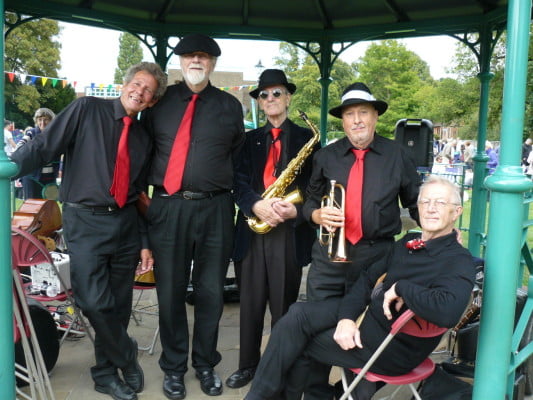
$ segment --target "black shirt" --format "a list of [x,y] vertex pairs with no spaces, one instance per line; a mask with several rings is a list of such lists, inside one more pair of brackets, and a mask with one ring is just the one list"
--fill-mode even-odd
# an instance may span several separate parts
[[[208,84],[206,88],[199,93],[194,113],[191,130],[191,140],[186,162],[182,184],[182,190],[186,190],[198,192],[207,192],[221,190],[231,190],[233,182],[233,159],[245,140],[243,123],[242,106],[235,97]],[[153,137],[154,149],[152,161],[147,183],[158,187],[162,186],[174,140],[184,113],[193,93],[184,82],[176,85],[169,86],[163,98],[153,107],[143,113],[142,120]]]
[[[380,264],[375,264],[368,272],[362,271],[361,276],[341,302],[338,319],[346,318],[355,320],[369,301],[374,283],[383,272],[387,273],[382,290],[373,296],[367,313],[360,328],[364,348],[357,351],[372,353],[388,333],[393,322],[407,307],[419,317],[440,327],[451,328],[458,322],[469,301],[475,278],[475,267],[471,254],[457,242],[456,232],[427,241],[424,248],[410,251],[406,246],[407,241],[420,236],[420,233],[409,233],[396,243],[390,256]],[[392,370],[402,374],[402,369],[408,370],[417,365],[437,346],[440,337],[424,339],[401,335],[392,341],[371,370],[378,373],[388,373]],[[391,305],[392,321],[387,320],[383,312],[384,293],[395,283],[396,294],[404,299],[405,305],[399,312],[394,310],[394,304]]]
[[[412,217],[418,221],[417,198],[419,190],[420,179],[414,162],[400,144],[376,134],[364,159],[364,176],[362,213],[363,235],[364,239],[372,240],[390,238],[401,232],[400,210],[398,201],[399,197],[404,208],[408,208]],[[304,217],[312,222],[311,215],[314,210],[320,208],[322,197],[329,193],[330,180],[335,180],[346,189],[349,174],[356,157],[351,151],[353,147],[348,138],[344,138],[319,150],[316,154],[313,161],[313,172],[307,190],[307,199],[303,208]]]
[[[44,132],[12,154],[11,158],[19,165],[20,169],[18,176],[22,176],[48,163],[64,154],[64,171],[60,191],[60,201],[65,202],[80,203],[93,206],[116,206],[115,200],[109,192],[112,182],[118,144],[123,126],[122,118],[127,115],[119,98],[111,100],[101,99],[93,97],[83,97],[73,102],[51,121]],[[129,129],[128,144],[130,156],[130,182],[136,182],[150,152],[150,141],[147,132],[135,119]],[[135,201],[137,197],[137,190],[131,183],[127,203]]]

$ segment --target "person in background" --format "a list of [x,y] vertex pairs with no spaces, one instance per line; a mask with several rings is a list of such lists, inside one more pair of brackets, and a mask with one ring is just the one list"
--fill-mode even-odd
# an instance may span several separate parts
[[90,369],[96,392],[108,394],[115,400],[135,400],[144,386],[144,375],[137,359],[137,342],[127,334],[132,305],[132,290],[136,266],[140,273],[148,271],[154,263],[146,242],[141,239],[136,203],[140,190],[140,178],[150,153],[151,140],[145,129],[137,120],[138,113],[154,105],[165,92],[167,77],[156,63],[143,62],[130,67],[126,73],[120,97],[115,99],[104,99],[87,96],[75,100],[50,122],[47,129],[12,154],[12,159],[20,168],[19,175],[24,175],[57,159],[61,154],[65,155],[65,172],[60,190],[60,200],[63,204],[63,228],[69,256],[72,288],[76,302],[90,322],[95,332],[95,353],[96,365]]
[[4,122],[4,150],[8,157],[9,156],[10,156],[15,149],[16,148],[16,144],[13,139],[12,132],[14,125],[12,121],[6,120]]
[[[388,108],[387,103],[376,99],[365,84],[358,82],[347,87],[342,94],[342,103],[328,112],[335,117],[341,118],[346,137],[319,150],[313,159],[313,169],[307,192],[307,199],[303,208],[303,217],[316,227],[321,225],[325,231],[338,231],[344,226],[348,262],[333,262],[328,254],[328,247],[315,240],[312,252],[312,260],[307,279],[307,301],[317,301],[341,297],[349,290],[362,272],[366,271],[389,254],[394,243],[394,236],[401,232],[400,203],[409,210],[411,217],[418,222],[418,211],[416,205],[420,182],[414,161],[400,144],[377,134],[376,127],[379,118]],[[318,367],[313,372],[312,384],[306,398],[320,400],[331,397],[332,388],[326,386],[330,369],[319,372]],[[323,206],[322,198],[329,193],[331,179],[344,187],[346,193],[345,210],[344,214],[338,207]],[[339,241],[335,240],[333,248],[338,248]],[[340,196],[335,199],[340,202]]]
[[[39,199],[43,198],[43,188],[49,184],[55,183],[59,173],[60,155],[59,157],[43,167],[37,169],[31,173],[21,178],[23,190],[24,199],[28,199],[32,198]],[[23,146],[28,142],[32,140],[43,132],[46,127],[55,117],[55,113],[51,110],[47,108],[39,108],[35,113],[33,118],[35,123],[35,127],[25,131],[24,135],[17,145],[17,148]]]
[[487,162],[488,173],[489,175],[493,174],[497,166],[498,166],[499,158],[497,151],[493,149],[493,146],[491,142],[487,141],[486,140],[485,147],[485,151],[489,158]]
[[[261,196],[313,137],[311,130],[298,126],[288,118],[288,108],[296,86],[288,81],[283,71],[276,69],[267,69],[261,74],[257,88],[250,92],[250,96],[257,99],[259,108],[264,111],[267,121],[266,125],[247,133],[245,144],[239,156],[235,175],[234,196],[239,209],[236,227],[235,247],[233,256],[240,289],[240,333],[239,368],[225,381],[229,388],[241,388],[251,381],[260,358],[260,350],[265,312],[268,302],[271,315],[271,326],[275,325],[277,321],[298,298],[303,266],[310,262],[311,247],[316,233],[303,218],[301,205],[295,205],[276,196],[264,200]],[[281,195],[285,195],[297,189],[304,195],[311,173],[313,149],[302,163],[296,178]],[[255,232],[247,223],[247,218],[254,218],[261,223],[266,223],[271,229],[264,234]]]
[[464,157],[464,161],[466,168],[471,170],[473,167],[473,158],[475,155],[475,148],[472,142],[473,141],[468,140],[465,142]]
[[[462,212],[460,192],[456,185],[443,178],[430,176],[421,187],[418,202],[418,208],[422,233],[409,233],[396,242],[391,253],[362,273],[357,281],[342,298],[332,298],[317,302],[295,303],[273,329],[267,346],[260,362],[249,393],[245,396],[245,400],[263,400],[281,397],[285,400],[300,400],[308,375],[306,359],[310,358],[320,363],[348,368],[362,368],[388,334],[394,321],[407,309],[413,311],[415,316],[440,327],[453,327],[459,320],[469,301],[475,278],[475,267],[472,255],[459,244],[454,224]],[[371,372],[387,375],[401,375],[410,371],[428,357],[438,344],[442,336],[426,338],[403,335],[396,335],[370,368]],[[363,379],[351,395],[358,400],[369,400],[379,388],[376,383]],[[384,272],[386,276],[380,289],[373,292],[375,284]],[[356,321],[369,305],[359,326]]]
[[183,399],[186,395],[184,376],[188,368],[189,336],[185,299],[192,269],[192,284],[194,292],[194,323],[192,343],[192,365],[203,392],[213,397],[222,393],[222,382],[213,368],[221,361],[221,354],[217,351],[218,325],[224,307],[223,296],[225,279],[233,246],[234,219],[235,209],[231,193],[234,175],[234,161],[245,139],[241,104],[235,97],[212,86],[209,80],[221,52],[217,43],[210,37],[200,34],[191,34],[182,38],[173,51],[179,56],[184,81],[169,87],[163,99],[143,116],[143,121],[152,136],[154,151],[147,183],[154,186],[153,197],[147,212],[149,240],[156,261],[154,271],[158,295],[160,334],[162,349],[159,364],[164,373],[163,392],[168,399]]
[[532,149],[533,140],[531,138],[527,138],[523,144],[522,146],[521,161],[521,165],[523,166],[524,170],[526,172],[528,165],[529,167],[529,163],[528,159]]

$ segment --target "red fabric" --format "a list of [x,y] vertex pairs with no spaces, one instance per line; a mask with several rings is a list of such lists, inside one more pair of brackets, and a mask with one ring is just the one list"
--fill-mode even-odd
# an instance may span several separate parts
[[110,189],[110,193],[114,197],[116,202],[119,207],[123,207],[127,201],[130,177],[130,160],[128,148],[128,142],[129,128],[132,122],[132,118],[126,115],[123,119],[124,125],[119,141],[117,155],[115,165],[112,185]]
[[276,165],[279,160],[281,152],[281,140],[279,140],[279,136],[281,132],[281,128],[272,128],[271,132],[272,136],[272,142],[267,159],[265,166],[263,179],[265,189],[272,185],[276,181],[275,172]]
[[186,109],[177,132],[175,140],[172,149],[164,179],[163,185],[168,194],[172,195],[173,194],[181,189],[183,173],[190,143],[191,127],[198,94],[193,94],[191,99]]
[[364,169],[364,158],[369,149],[363,150],[352,149],[356,159],[350,171],[346,193],[345,216],[345,226],[346,238],[350,243],[355,244],[363,237],[362,226],[362,196]]

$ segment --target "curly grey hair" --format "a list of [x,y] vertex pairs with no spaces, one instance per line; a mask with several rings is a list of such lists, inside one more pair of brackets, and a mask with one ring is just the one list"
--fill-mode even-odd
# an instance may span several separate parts
[[128,84],[133,78],[135,74],[141,71],[145,71],[151,74],[156,80],[158,84],[158,87],[153,97],[154,100],[159,100],[164,94],[166,90],[167,84],[167,77],[158,64],[150,62],[141,62],[130,67],[126,72],[124,79],[124,85]]

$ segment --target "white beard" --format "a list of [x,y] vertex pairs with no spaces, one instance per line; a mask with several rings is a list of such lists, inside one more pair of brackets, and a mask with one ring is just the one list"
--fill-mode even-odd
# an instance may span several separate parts
[[189,70],[184,73],[184,78],[189,84],[193,85],[197,85],[201,83],[206,79],[206,75],[205,70],[201,70],[193,69],[194,70]]

